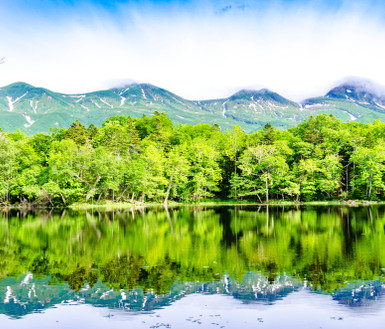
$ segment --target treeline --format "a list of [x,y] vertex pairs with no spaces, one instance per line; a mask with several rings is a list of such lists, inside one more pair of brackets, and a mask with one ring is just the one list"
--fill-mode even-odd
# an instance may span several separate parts
[[377,120],[373,124],[345,123],[331,116],[321,115],[309,119],[286,131],[280,131],[268,124],[260,131],[247,135],[238,125],[223,133],[217,125],[204,124],[175,126],[165,114],[156,113],[151,117],[144,116],[140,119],[118,116],[110,118],[99,128],[91,125],[87,128],[77,120],[67,129],[51,129],[49,134],[42,133],[27,137],[23,132],[0,132],[0,200],[3,204],[26,203],[44,203],[54,206],[94,200],[105,200],[137,202],[167,202],[171,200],[183,202],[193,202],[208,198],[247,200],[265,202],[272,199],[300,201],[347,199],[385,200],[385,124]]

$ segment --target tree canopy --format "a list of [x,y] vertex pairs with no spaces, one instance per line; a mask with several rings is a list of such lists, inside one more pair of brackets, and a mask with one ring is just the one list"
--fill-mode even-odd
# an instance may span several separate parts
[[330,115],[317,115],[286,131],[281,131],[268,124],[261,130],[247,136],[238,125],[222,133],[217,125],[204,124],[175,126],[165,114],[156,112],[153,116],[136,119],[130,117],[116,116],[109,119],[100,127],[91,125],[87,128],[77,120],[67,129],[51,129],[50,134],[39,133],[30,137],[21,132],[0,132],[0,202],[4,204],[35,202],[63,206],[76,202],[95,200],[105,200],[139,202],[167,202],[171,200],[182,202],[193,202],[208,198],[230,198],[262,202],[274,199],[300,201],[347,199],[385,200],[385,124],[378,120],[371,124],[345,123]]

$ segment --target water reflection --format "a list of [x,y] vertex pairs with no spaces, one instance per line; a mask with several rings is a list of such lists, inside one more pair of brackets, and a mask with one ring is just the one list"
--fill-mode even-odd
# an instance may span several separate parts
[[79,212],[64,210],[7,211],[0,216],[0,313],[17,317],[69,301],[134,311],[148,311],[169,305],[174,301],[192,293],[225,294],[247,303],[256,302],[271,303],[297,290],[304,289],[330,295],[344,305],[357,307],[371,303],[384,293],[383,278],[385,257],[383,248],[385,221],[384,207],[285,207],[262,207],[241,206],[237,207],[206,207],[158,208],[101,212],[97,211]]

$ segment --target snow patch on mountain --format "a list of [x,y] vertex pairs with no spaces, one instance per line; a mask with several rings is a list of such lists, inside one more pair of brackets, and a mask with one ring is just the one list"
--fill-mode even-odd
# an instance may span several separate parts
[[321,104],[317,103],[315,104],[305,104],[305,109],[309,109],[316,108],[321,106]]
[[8,100],[8,104],[9,110],[11,113],[14,109],[14,104],[20,100],[21,99],[28,94],[28,91],[26,92],[22,95],[19,97],[18,97],[13,101],[11,96],[6,96],[7,100]]
[[81,107],[88,111],[90,111],[90,109],[86,106],[82,104],[80,104]]
[[121,99],[120,106],[121,108],[123,106],[127,98],[120,95],[119,95]]
[[223,117],[227,118],[226,117],[225,113],[226,111],[226,103],[230,100],[226,100],[222,105],[223,111],[222,113]]
[[35,122],[36,122],[36,120],[32,120],[30,116],[28,115],[24,115],[24,117],[28,123],[23,125],[25,126],[24,127],[28,128],[29,127]]
[[100,109],[101,107],[95,100],[91,100],[92,103]]
[[100,97],[99,98],[101,102],[102,102],[108,106],[112,108],[114,108],[113,105],[112,105],[109,103],[104,99]]
[[355,116],[349,112],[344,110],[340,110],[343,112],[347,114],[348,114],[350,121],[354,121],[358,118]]
[[14,108],[12,100],[12,97],[8,96],[6,96],[6,97],[8,101],[8,103],[9,111],[12,112]]
[[254,111],[258,113],[258,108],[256,103],[254,102],[255,103],[250,103],[249,106],[249,108],[253,109]]
[[36,101],[35,105],[33,100],[30,100],[30,106],[34,113],[36,114],[37,112],[37,108],[39,101]]
[[131,88],[129,87],[125,88],[127,89],[122,90],[119,92],[119,96],[120,96],[126,92]]
[[79,98],[75,101],[77,103],[83,100],[86,96],[87,95],[79,95],[75,97]]
[[375,102],[376,106],[381,107],[379,108],[385,109],[385,106],[377,102]]
[[146,95],[143,88],[141,86],[142,95],[144,99],[147,99]]

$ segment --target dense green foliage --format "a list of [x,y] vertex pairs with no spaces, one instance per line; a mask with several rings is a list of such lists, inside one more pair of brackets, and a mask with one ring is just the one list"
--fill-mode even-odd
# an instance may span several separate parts
[[167,202],[171,200],[183,202],[193,202],[212,197],[223,199],[229,198],[264,202],[273,199],[298,201],[354,199],[385,200],[385,125],[378,120],[371,124],[345,123],[331,116],[323,115],[312,117],[287,131],[280,131],[268,124],[262,130],[248,135],[237,125],[223,133],[216,125],[203,124],[175,126],[165,114],[156,113],[151,117],[144,116],[139,119],[121,116],[109,118],[100,129],[92,125],[87,128],[77,120],[67,129],[52,129],[50,134],[39,134],[28,136],[21,132],[0,132],[0,201],[7,204],[36,202],[61,206],[77,202],[104,200],[139,202]]

